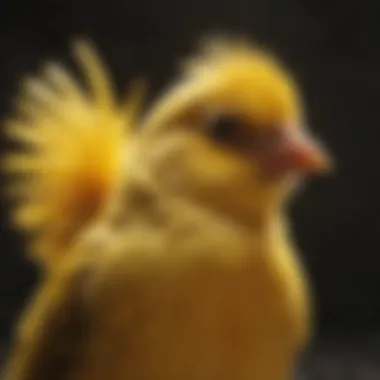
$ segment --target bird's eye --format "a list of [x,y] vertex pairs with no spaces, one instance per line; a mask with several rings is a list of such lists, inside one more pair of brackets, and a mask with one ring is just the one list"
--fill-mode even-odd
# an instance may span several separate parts
[[239,119],[234,116],[224,115],[219,115],[210,119],[207,126],[210,137],[211,136],[215,140],[222,143],[227,143],[231,144],[238,143],[241,138],[241,123]]

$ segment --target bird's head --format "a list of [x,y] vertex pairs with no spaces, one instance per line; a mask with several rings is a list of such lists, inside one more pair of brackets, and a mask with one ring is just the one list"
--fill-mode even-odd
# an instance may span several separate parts
[[329,166],[329,158],[306,129],[301,98],[294,81],[282,66],[270,55],[244,42],[215,42],[208,43],[199,56],[187,62],[184,75],[160,100],[146,117],[144,128],[147,144],[144,154],[148,168],[154,175],[157,182],[173,195],[184,196],[193,201],[206,204],[220,212],[234,214],[241,217],[259,216],[273,207],[279,207],[286,198],[294,178],[323,171]]

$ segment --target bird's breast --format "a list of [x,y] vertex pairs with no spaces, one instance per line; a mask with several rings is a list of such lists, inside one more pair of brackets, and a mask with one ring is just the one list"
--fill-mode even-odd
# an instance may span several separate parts
[[[287,260],[282,263],[269,253],[259,252],[244,245],[237,245],[235,253],[230,245],[217,243],[214,239],[201,243],[191,239],[186,243],[162,244],[162,240],[146,240],[143,247],[131,249],[129,254],[114,254],[98,274],[99,280],[95,285],[93,333],[88,341],[92,349],[91,366],[91,379],[105,379],[99,375],[106,373],[110,379],[159,380],[250,380],[254,379],[284,380],[293,363],[299,331],[305,317],[305,295],[301,284],[297,279],[299,270],[296,264]],[[166,249],[165,255],[159,250]]]

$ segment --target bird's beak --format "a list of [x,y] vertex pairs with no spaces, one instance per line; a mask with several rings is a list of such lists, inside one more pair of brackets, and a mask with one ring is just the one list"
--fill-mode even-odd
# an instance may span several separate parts
[[272,144],[269,145],[263,155],[264,163],[264,167],[269,173],[278,176],[289,174],[305,174],[303,175],[323,173],[332,169],[332,161],[327,152],[315,139],[307,135],[299,129],[283,128],[277,135]]

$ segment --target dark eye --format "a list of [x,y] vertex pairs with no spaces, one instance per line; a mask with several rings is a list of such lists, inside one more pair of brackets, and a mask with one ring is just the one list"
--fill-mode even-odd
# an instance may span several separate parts
[[215,140],[222,143],[236,144],[242,140],[242,125],[241,121],[237,118],[233,116],[225,115],[220,115],[210,119],[207,126],[210,136]]

